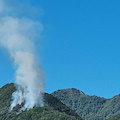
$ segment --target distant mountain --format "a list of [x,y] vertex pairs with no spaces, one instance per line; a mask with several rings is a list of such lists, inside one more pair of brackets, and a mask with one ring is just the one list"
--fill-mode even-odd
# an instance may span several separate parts
[[0,89],[0,120],[82,120],[82,118],[80,117],[72,110],[64,104],[61,102],[56,98],[49,94],[45,93],[44,98],[45,106],[43,107],[34,107],[33,109],[27,110],[24,111],[19,114],[17,114],[19,110],[22,107],[20,106],[19,105],[14,108],[11,112],[9,112],[9,108],[11,100],[11,96],[12,94],[15,90],[14,85],[12,84],[8,84],[6,85],[1,88]]
[[[118,95],[110,99],[101,98],[101,97],[85,95],[86,94],[81,91],[73,88],[69,89],[58,90],[52,93],[53,97],[54,96],[62,102],[78,113],[78,115],[82,116],[86,120],[104,120],[119,113],[120,113],[120,95]],[[111,118],[110,120],[112,120]]]

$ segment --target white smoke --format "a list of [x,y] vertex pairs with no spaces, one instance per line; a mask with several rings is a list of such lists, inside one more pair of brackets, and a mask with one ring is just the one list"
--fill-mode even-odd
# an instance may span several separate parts
[[[10,110],[12,110],[17,104],[22,105],[20,104],[24,103],[22,110],[33,108],[35,106],[43,106],[43,99],[42,95],[44,92],[43,72],[42,71],[39,64],[36,59],[35,50],[35,43],[34,45],[35,39],[36,39],[40,38],[40,34],[42,31],[43,27],[41,23],[32,21],[32,20],[27,19],[23,18],[18,18],[7,16],[3,16],[5,17],[0,17],[0,43],[1,47],[5,48],[8,52],[14,64],[16,72],[15,77],[15,84],[16,90],[12,95],[12,99],[13,101],[11,103]],[[1,12],[3,8],[2,9],[3,4],[0,8]]]

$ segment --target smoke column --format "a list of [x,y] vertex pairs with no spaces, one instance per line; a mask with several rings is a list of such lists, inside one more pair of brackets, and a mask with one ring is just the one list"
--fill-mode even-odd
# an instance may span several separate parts
[[[42,94],[44,93],[44,89],[43,72],[40,67],[39,63],[37,62],[35,52],[36,54],[35,47],[35,43],[34,45],[35,40],[39,38],[43,28],[42,24],[38,22],[35,22],[29,19],[21,18],[17,18],[9,16],[3,16],[5,17],[0,17],[0,44],[2,48],[6,49],[9,54],[12,61],[14,65],[15,71],[15,84],[16,90],[12,95],[12,100],[10,108],[11,111],[17,104],[21,105],[24,101],[24,105],[22,109],[21,107],[22,110],[34,108],[32,107],[36,106],[43,106],[43,98]],[[0,8],[0,12],[1,12],[3,8]],[[0,1],[1,5],[3,4],[1,0]]]

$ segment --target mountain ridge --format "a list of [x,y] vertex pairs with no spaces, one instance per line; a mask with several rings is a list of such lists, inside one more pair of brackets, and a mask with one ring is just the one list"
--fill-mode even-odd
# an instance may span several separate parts
[[52,92],[51,94],[54,96],[66,105],[68,106],[75,111],[81,116],[87,120],[101,120],[108,119],[108,118],[117,114],[120,113],[120,94],[108,99],[101,97],[99,97],[94,95],[92,96],[84,94],[86,93],[82,94],[79,94],[78,91],[80,90],[74,89],[74,91],[69,88],[67,89],[63,89]]
[[45,106],[43,107],[34,107],[33,109],[22,111],[23,112],[17,115],[16,113],[20,111],[18,110],[22,107],[20,105],[16,106],[12,112],[9,112],[8,113],[11,100],[11,96],[15,89],[13,82],[0,88],[0,120],[25,120],[29,118],[29,120],[40,120],[41,118],[44,120],[84,120],[81,118],[84,118],[86,120],[119,120],[120,118],[120,94],[108,99],[102,97],[94,96],[96,95],[91,96],[87,95],[82,91],[75,88],[61,89],[58,90],[51,93],[52,94],[45,93],[44,98]]
[[0,88],[0,120],[42,120],[40,119],[45,120],[84,120],[79,116],[72,110],[56,98],[50,94],[45,93],[44,96],[44,100],[45,104],[44,107],[34,107],[33,109],[22,111],[18,114],[19,111],[22,106],[18,105],[10,112],[9,113],[9,108],[11,100],[12,94],[15,90],[14,84],[12,83],[10,84],[8,84]]

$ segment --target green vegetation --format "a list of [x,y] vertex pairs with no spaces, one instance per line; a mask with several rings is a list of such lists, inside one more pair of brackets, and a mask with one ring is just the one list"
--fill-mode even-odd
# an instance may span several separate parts
[[19,106],[19,105],[14,108],[10,113],[9,110],[9,109],[11,98],[12,93],[15,91],[14,85],[12,84],[8,84],[4,86],[5,87],[0,88],[0,120],[82,120],[82,118],[81,118],[72,110],[61,102],[56,98],[51,95],[46,93],[44,96],[45,106],[43,107],[36,107],[32,109],[23,111],[19,114],[18,113],[21,106]]
[[85,95],[82,91],[72,88],[70,89],[65,89],[56,91],[52,93],[52,95],[59,99],[62,102],[68,106],[81,116],[87,120],[103,120],[107,119],[111,116],[116,115],[118,113],[120,113],[120,95],[118,95],[110,99],[101,98],[96,96],[91,96]]
[[120,120],[120,113],[116,115],[111,117],[108,119],[105,120]]
[[22,111],[19,115],[18,113],[20,109],[22,106],[17,105],[11,112],[9,112],[9,108],[11,100],[11,96],[14,91],[15,91],[14,84],[8,84],[0,88],[0,120],[82,120],[81,116],[87,120],[120,120],[120,95],[118,95],[110,99],[101,98],[96,96],[90,96],[86,95],[81,91],[73,88],[69,89],[59,90],[52,93],[52,95],[50,94],[45,93],[44,96],[44,100],[45,106],[43,107],[34,107],[33,109]]

